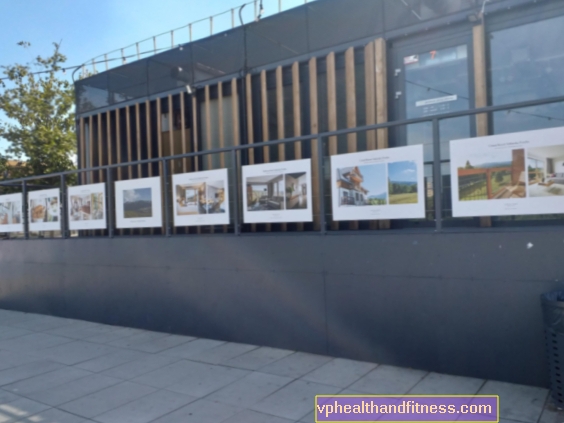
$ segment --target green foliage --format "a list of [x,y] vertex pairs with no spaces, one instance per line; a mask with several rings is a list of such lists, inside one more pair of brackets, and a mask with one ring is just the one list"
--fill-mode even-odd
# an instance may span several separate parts
[[[59,44],[54,43],[54,52],[48,57],[37,56],[31,64],[17,64],[0,67],[6,81],[0,82],[0,109],[9,118],[4,121],[0,120],[0,137],[8,142],[8,147],[4,156],[0,155],[0,179],[8,179],[53,173],[74,169],[73,157],[76,152],[74,105],[74,87],[69,81],[59,78],[62,63],[67,59],[59,50]],[[7,159],[23,162],[23,165],[7,168]],[[21,41],[17,44],[27,49],[31,44]],[[54,181],[37,180],[37,184],[48,184]],[[49,71],[47,73],[33,74],[33,72]]]
[[403,183],[393,182],[389,179],[389,193],[392,194],[398,194],[417,193],[417,184],[409,184]]

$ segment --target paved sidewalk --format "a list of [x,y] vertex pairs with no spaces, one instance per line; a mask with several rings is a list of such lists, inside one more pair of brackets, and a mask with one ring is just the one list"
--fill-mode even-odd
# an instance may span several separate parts
[[0,310],[0,423],[70,423],[89,422],[112,423],[313,423],[313,399],[316,394],[349,393],[381,394],[386,393],[435,394],[499,394],[501,398],[501,422],[544,423],[564,422],[564,416],[549,409],[547,389],[432,373],[416,370],[334,358],[284,350],[181,336],[24,313]]

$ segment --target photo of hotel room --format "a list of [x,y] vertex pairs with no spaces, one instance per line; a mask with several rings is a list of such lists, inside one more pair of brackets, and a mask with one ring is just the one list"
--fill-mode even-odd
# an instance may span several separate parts
[[254,177],[250,177],[246,179],[247,193],[247,207],[249,212],[257,211],[280,210],[285,210],[285,198],[284,175],[280,174],[275,175]]
[[286,210],[301,209],[307,209],[307,181],[305,171],[300,173],[288,174],[285,175],[286,205]]
[[546,147],[530,148],[527,152],[527,165],[530,197],[539,197],[564,196],[564,145],[558,145]]
[[225,198],[225,186],[224,181],[209,181],[204,183],[180,185],[176,185],[177,216],[226,213]]

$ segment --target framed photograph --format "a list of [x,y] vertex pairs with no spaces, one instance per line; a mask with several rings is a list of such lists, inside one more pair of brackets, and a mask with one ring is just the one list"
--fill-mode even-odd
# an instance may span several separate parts
[[104,183],[68,187],[68,214],[69,230],[99,229],[106,229],[106,209],[105,196],[106,192]]
[[22,206],[23,202],[23,197],[21,193],[16,193],[14,194],[4,195],[0,196],[0,233],[15,232],[24,232],[23,223],[23,210]]
[[215,170],[173,175],[174,225],[179,226],[226,225],[230,224],[228,181],[228,169]]
[[28,192],[29,231],[57,231],[61,229],[61,224],[60,213],[61,209],[60,200],[60,189],[52,189]]
[[331,179],[333,220],[338,221],[363,220],[383,220],[417,218],[425,218],[425,196],[423,158],[423,145],[401,147],[331,156]]
[[487,216],[555,214],[564,213],[564,127],[451,141],[451,161],[453,217]]
[[243,187],[243,214],[245,223],[274,223],[297,222],[309,222],[313,220],[312,208],[311,159],[300,160],[246,166],[242,167]]
[[119,229],[134,228],[141,228],[162,227],[161,177],[152,177],[133,180],[121,181],[115,181],[115,195],[116,227]]

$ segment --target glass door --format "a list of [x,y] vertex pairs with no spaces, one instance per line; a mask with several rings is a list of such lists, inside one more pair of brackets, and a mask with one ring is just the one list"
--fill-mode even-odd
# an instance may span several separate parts
[[[458,111],[467,110],[474,107],[472,60],[472,49],[469,37],[453,37],[447,40],[432,40],[411,45],[407,43],[393,49],[393,67],[392,74],[394,91],[392,101],[393,117],[397,120],[427,117]],[[395,132],[390,144],[397,146],[422,144],[424,149],[427,207],[427,220],[434,220],[434,192],[437,184],[433,183],[433,165],[434,153],[431,121],[398,128]],[[471,137],[475,131],[473,120],[469,117],[460,117],[441,121],[440,126],[441,186],[443,202],[443,215],[446,219],[451,216],[449,145],[451,140]]]

